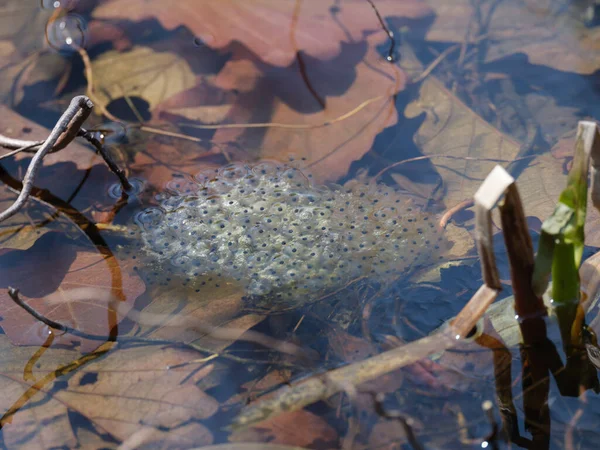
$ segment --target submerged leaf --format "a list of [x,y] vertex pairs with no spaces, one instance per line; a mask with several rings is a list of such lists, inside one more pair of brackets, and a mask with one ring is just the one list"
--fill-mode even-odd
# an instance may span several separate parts
[[[585,74],[592,74],[600,68],[600,48],[597,43],[600,32],[598,27],[585,27],[582,18],[581,11],[575,1],[568,6],[542,0],[535,0],[524,2],[517,0],[508,0],[497,3],[491,2],[472,2],[468,0],[457,0],[450,2],[443,0],[434,0],[427,3],[436,11],[436,19],[426,34],[427,41],[453,42],[462,44],[465,40],[473,42],[480,37],[477,32],[485,33],[490,44],[485,62],[493,61],[506,56],[522,53],[527,55],[530,63],[545,65],[561,71]],[[470,34],[465,35],[470,29]]]
[[493,167],[499,164],[505,167],[519,154],[520,144],[485,121],[447,89],[435,77],[429,77],[421,84],[419,97],[408,105],[405,112],[407,117],[412,118],[423,115],[424,121],[415,136],[415,142],[424,154],[431,157],[444,183],[445,193],[443,200],[446,207],[451,208],[467,199],[471,198]]
[[[219,49],[226,48],[236,42],[240,42],[266,63],[276,66],[287,66],[295,60],[300,50],[312,58],[332,58],[338,53],[343,42],[360,41],[368,34],[376,32],[385,37],[377,18],[368,2],[360,0],[350,0],[342,3],[332,0],[301,2],[294,0],[256,0],[245,2],[234,0],[182,0],[168,5],[160,0],[108,0],[94,9],[93,17],[99,19],[116,19],[121,18],[134,21],[156,18],[169,30],[184,25],[195,33],[198,44]],[[380,0],[376,3],[384,15],[418,18],[430,15],[430,11],[426,3],[419,0]]]
[[188,64],[184,59],[172,53],[155,51],[147,47],[136,47],[125,52],[110,51],[102,54],[91,63],[94,76],[94,99],[105,107],[113,100],[121,98],[139,97],[146,101],[152,109],[158,104],[168,98],[191,87],[195,84],[195,77]]
[[[197,383],[211,371],[210,365],[197,372],[197,366],[186,366],[176,369],[168,368],[196,358],[196,352],[151,346],[114,349],[106,354],[107,347],[78,359],[75,352],[51,348],[41,358],[32,370],[32,379],[24,380],[22,373],[32,352],[28,348],[15,349],[4,336],[0,338],[0,348],[5,357],[0,365],[2,396],[1,404],[3,441],[12,449],[24,448],[75,447],[81,431],[80,427],[71,425],[70,414],[75,411],[81,418],[77,419],[79,423],[89,422],[91,430],[109,441],[124,441],[139,433],[144,435],[145,440],[173,448],[188,448],[212,443],[212,433],[198,422],[186,428],[184,424],[211,417],[218,408],[217,402],[198,387]],[[61,373],[69,374],[69,377],[60,377]],[[88,438],[82,444],[87,449]]]
[[[28,345],[42,345],[51,335],[57,335],[54,343],[69,345],[77,343],[84,349],[96,348],[97,343],[52,330],[15,304],[6,292],[9,286],[19,289],[25,301],[48,318],[88,333],[107,336],[123,318],[122,313],[132,306],[134,301],[145,289],[140,279],[129,275],[115,258],[101,253],[91,246],[80,248],[73,241],[55,233],[50,233],[39,239],[28,251],[16,250],[0,255],[0,302],[2,313],[1,327],[15,344]],[[118,314],[109,307],[112,301],[121,302],[128,306]]]

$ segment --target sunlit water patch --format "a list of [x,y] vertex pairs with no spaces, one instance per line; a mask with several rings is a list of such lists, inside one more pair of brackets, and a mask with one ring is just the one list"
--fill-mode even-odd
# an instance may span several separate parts
[[164,285],[176,281],[198,290],[206,283],[217,287],[224,283],[237,283],[244,288],[252,307],[274,310],[300,306],[312,302],[356,279],[369,276],[380,280],[389,280],[441,257],[445,242],[434,216],[415,207],[410,199],[387,186],[355,182],[345,186],[326,187],[313,185],[300,169],[273,162],[262,162],[252,165],[236,164],[201,174],[192,181],[173,181],[159,198],[159,206],[145,209],[135,217],[141,234],[140,266],[147,281]]

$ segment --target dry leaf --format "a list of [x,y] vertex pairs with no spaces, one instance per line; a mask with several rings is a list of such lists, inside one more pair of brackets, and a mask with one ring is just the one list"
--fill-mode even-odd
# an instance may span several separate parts
[[172,53],[164,52],[158,52],[148,47],[135,47],[125,52],[111,51],[103,53],[92,61],[94,99],[106,107],[113,100],[124,97],[140,97],[149,103],[152,110],[160,102],[170,97],[193,86],[196,78],[188,64],[184,59]]
[[498,2],[481,2],[475,3],[468,0],[458,0],[450,2],[442,0],[434,0],[427,2],[436,12],[436,19],[424,37],[429,41],[464,43],[469,27],[472,32],[467,39],[473,42],[477,37],[477,20],[476,7],[481,9],[479,19],[481,20],[482,32],[486,34],[491,44],[487,52],[485,62],[493,61],[512,54],[523,53],[527,55],[531,64],[541,64],[563,71],[590,75],[600,68],[600,29],[596,27],[586,28],[581,19],[576,17],[576,8],[566,9],[558,9],[563,5],[543,0],[530,0],[526,2],[515,0]]
[[[127,2],[127,28],[133,28],[132,22],[156,17],[167,29],[182,25],[196,34],[206,46],[230,57],[216,76],[206,75],[196,67],[193,71],[199,74],[196,86],[167,97],[157,106],[150,100],[153,118],[182,121],[184,133],[209,137],[216,146],[222,147],[226,158],[260,159],[268,158],[285,159],[289,156],[305,159],[304,163],[319,182],[335,180],[346,174],[352,162],[358,160],[370,149],[377,134],[398,121],[393,96],[405,87],[405,75],[398,67],[387,62],[379,47],[392,45],[369,2],[354,0],[337,5],[334,1],[301,3],[287,0],[278,2],[258,0],[247,5],[232,1],[179,2],[167,8],[160,2]],[[385,17],[407,19],[423,18],[429,14],[427,6],[420,1],[398,2],[385,0],[377,3],[378,9]],[[116,0],[101,3],[91,14],[96,19],[122,18],[123,10]],[[223,123],[241,127],[203,131],[195,130],[189,120],[211,125]],[[113,78],[104,80],[106,71],[96,71],[98,61],[94,61],[94,78],[117,95]],[[179,41],[174,50],[193,67],[194,54]],[[148,159],[135,164],[147,164],[162,155],[152,150]],[[277,123],[284,125],[248,128],[244,124]],[[111,60],[116,63],[127,54],[112,52]],[[183,158],[169,157],[171,164],[177,164]],[[215,52],[211,60],[221,57]]]
[[[210,365],[199,371],[186,368],[168,370],[168,366],[180,364],[195,358],[197,353],[173,348],[161,348],[154,346],[114,349],[102,358],[90,354],[78,370],[66,378],[56,378],[54,370],[64,364],[69,364],[74,352],[50,349],[48,355],[43,355],[33,369],[33,380],[24,381],[21,374],[32,350],[13,348],[5,337],[0,342],[3,354],[12,356],[3,359],[0,369],[3,395],[0,407],[3,412],[17,410],[3,425],[4,442],[12,449],[25,448],[76,447],[78,442],[67,411],[75,411],[91,422],[96,432],[122,442],[144,429],[152,430],[152,441],[170,448],[177,448],[206,445],[212,442],[211,432],[199,423],[185,424],[210,417],[217,411],[218,403],[195,385],[210,371]],[[86,448],[87,441],[78,443]]]
[[[25,251],[16,250],[0,255],[0,302],[2,313],[1,327],[14,344],[41,345],[49,338],[50,329],[14,303],[8,295],[6,288],[10,286],[20,290],[24,300],[48,318],[91,334],[108,335],[123,317],[108,308],[111,301],[120,301],[126,305],[125,312],[145,289],[141,280],[135,276],[130,276],[114,257],[107,257],[90,245],[86,248],[57,233],[50,233],[37,240],[33,247]],[[83,349],[95,348],[99,343],[66,334],[56,336],[54,343],[69,345],[80,343]]]
[[[254,54],[268,64],[286,67],[296,60],[297,51],[301,51],[311,58],[333,58],[340,52],[344,42],[361,41],[366,35],[376,32],[385,37],[376,15],[368,2],[361,0],[351,0],[341,3],[331,0],[312,2],[298,2],[294,0],[256,0],[245,2],[234,0],[207,0],[200,2],[193,0],[182,0],[168,5],[160,0],[113,0],[104,2],[94,9],[92,16],[96,19],[124,19],[134,21],[156,18],[168,29],[184,26],[191,30],[202,44],[215,49],[223,49],[236,42],[241,42]],[[400,2],[392,0],[381,0],[376,3],[384,14],[413,18],[420,18],[431,14],[428,6],[420,0],[407,0]]]
[[283,413],[278,415],[267,421],[263,422],[259,425],[234,433],[229,439],[234,442],[266,442],[278,444],[291,445],[306,447],[318,445],[325,448],[336,448],[339,446],[337,432],[323,418],[319,417],[312,413],[304,410],[287,413]]
[[[195,292],[174,282],[166,288],[155,288],[149,292],[150,303],[141,310],[139,316],[135,318],[140,327],[140,331],[155,339],[165,339],[178,341],[193,342],[207,349],[217,352],[221,351],[242,336],[245,331],[253,327],[263,320],[264,316],[253,314],[243,314],[243,291],[234,286],[223,285],[221,288],[209,287],[199,292]],[[194,323],[207,326],[220,327],[231,331],[229,339],[214,339],[207,336],[203,330],[194,328]]]
[[326,60],[305,58],[306,74],[297,61],[284,68],[273,68],[248,59],[249,55],[235,55],[224,67],[214,81],[216,85],[226,91],[235,91],[237,95],[226,122],[236,124],[269,123],[284,124],[257,128],[218,129],[212,140],[217,143],[235,142],[246,149],[253,158],[281,159],[284,155],[305,159],[303,163],[313,175],[317,182],[333,181],[346,174],[352,162],[361,158],[371,147],[375,138],[383,129],[396,123],[398,117],[392,97],[405,87],[405,75],[396,66],[387,62],[374,48],[381,42],[378,35],[371,35],[360,43],[344,44],[339,55],[332,59]]
[[[413,118],[423,114],[425,118],[414,139],[425,156],[443,156],[432,161],[443,180],[445,188],[444,203],[446,207],[450,208],[467,199],[471,199],[479,186],[491,170],[498,164],[505,166],[517,156],[521,145],[486,122],[450,92],[435,77],[429,77],[421,84],[419,97],[407,106],[405,111],[406,117]],[[500,162],[485,160],[490,158],[500,160]],[[458,159],[442,158],[447,156]]]

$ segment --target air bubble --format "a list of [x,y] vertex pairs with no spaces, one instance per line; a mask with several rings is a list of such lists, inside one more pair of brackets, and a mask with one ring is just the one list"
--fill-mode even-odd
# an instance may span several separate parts
[[68,14],[57,18],[48,22],[46,29],[46,35],[48,43],[52,48],[62,53],[71,53],[77,51],[78,48],[85,48],[87,29],[85,21],[80,17],[74,14]]

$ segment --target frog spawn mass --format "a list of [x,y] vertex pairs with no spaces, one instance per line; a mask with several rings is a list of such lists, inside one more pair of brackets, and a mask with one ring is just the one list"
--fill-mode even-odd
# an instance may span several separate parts
[[141,229],[143,254],[153,267],[148,278],[165,285],[176,278],[199,291],[200,285],[234,282],[242,285],[254,307],[274,310],[300,306],[312,302],[362,276],[389,279],[431,261],[434,256],[439,256],[443,240],[432,216],[416,209],[407,199],[385,185],[367,185],[355,182],[352,186],[330,188],[313,185],[300,169],[269,161],[252,165],[236,164],[196,176],[194,182],[182,180],[170,182],[166,194],[159,196],[160,206],[146,209],[137,215],[136,221]]

